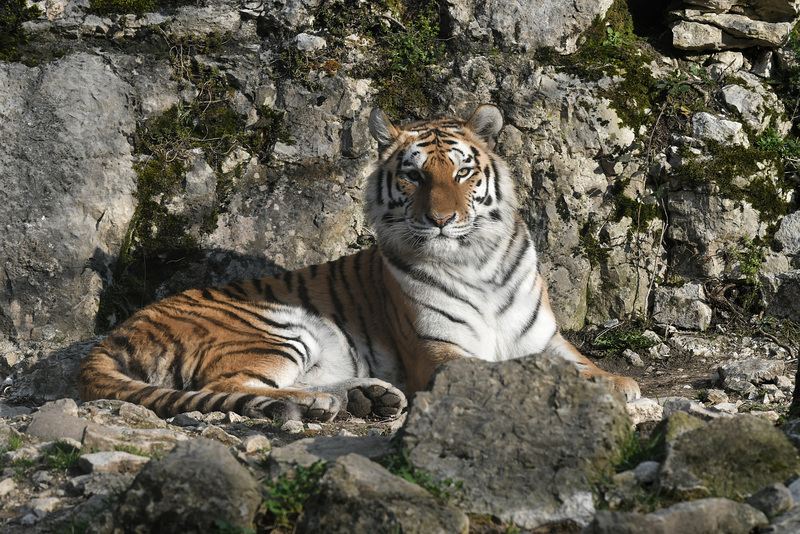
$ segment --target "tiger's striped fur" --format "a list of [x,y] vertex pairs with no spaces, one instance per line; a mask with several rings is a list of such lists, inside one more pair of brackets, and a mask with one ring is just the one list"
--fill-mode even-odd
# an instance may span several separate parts
[[368,125],[380,148],[379,166],[367,183],[366,213],[377,235],[377,246],[325,264],[223,287],[186,291],[142,309],[91,351],[80,369],[79,388],[82,399],[114,398],[142,404],[164,417],[191,410],[218,410],[277,417],[331,419],[341,409],[363,414],[394,415],[406,406],[405,395],[423,389],[437,364],[464,356],[496,361],[549,351],[573,362],[587,376],[607,375],[629,399],[639,397],[639,388],[632,379],[610,375],[593,365],[559,334],[529,231],[518,213],[512,182],[505,164],[492,150],[503,123],[499,109],[489,105],[480,107],[469,120],[439,119],[395,127],[382,111],[374,109]]

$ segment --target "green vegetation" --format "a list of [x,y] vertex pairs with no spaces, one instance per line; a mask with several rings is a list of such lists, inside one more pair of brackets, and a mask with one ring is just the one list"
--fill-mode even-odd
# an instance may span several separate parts
[[[712,140],[707,140],[707,151],[711,158],[691,158],[680,167],[680,175],[694,185],[714,184],[718,187],[720,195],[733,200],[747,200],[759,213],[759,219],[763,222],[775,222],[788,213],[789,204],[783,197],[781,190],[785,187],[783,173],[779,171],[776,179],[766,163],[782,169],[781,163],[773,152],[756,147],[746,148],[740,145],[723,145]],[[742,184],[743,178],[747,183]]]
[[455,482],[451,479],[437,480],[430,475],[414,468],[408,456],[407,450],[403,448],[397,452],[382,459],[380,462],[389,472],[407,481],[418,485],[425,489],[435,497],[446,500],[451,496],[447,488],[452,487],[456,489],[461,488],[464,483],[461,481]]
[[601,243],[596,234],[597,225],[589,221],[584,224],[579,231],[579,236],[580,248],[577,252],[583,254],[589,262],[591,267],[593,268],[605,262],[609,256],[608,248],[605,244]]
[[27,7],[27,0],[6,0],[0,4],[0,60],[5,61],[19,61],[20,57],[17,46],[27,43],[31,37],[25,31],[23,27],[23,23],[33,20],[42,15],[42,13],[38,6]]
[[44,459],[48,469],[62,471],[67,471],[77,466],[81,454],[81,450],[66,442],[58,440],[53,443],[53,447],[44,453]]
[[594,341],[594,347],[601,350],[606,354],[612,354],[628,349],[635,350],[644,348],[648,348],[659,343],[643,334],[643,329],[639,327],[622,325],[616,328],[609,329],[601,333]]
[[262,521],[274,528],[285,528],[291,530],[300,515],[307,500],[315,493],[319,481],[327,469],[327,464],[320,462],[316,462],[308,467],[299,466],[293,471],[279,476],[274,482],[269,480],[264,483],[268,489],[268,496],[263,503],[266,510],[266,516]]
[[[138,309],[156,299],[156,290],[173,276],[202,257],[197,239],[198,233],[214,231],[217,219],[217,207],[224,204],[234,182],[243,171],[238,167],[229,173],[222,172],[223,163],[234,150],[243,148],[263,159],[267,159],[276,142],[294,143],[283,125],[284,114],[264,105],[259,110],[259,120],[251,127],[245,130],[245,119],[232,108],[231,99],[234,91],[221,71],[196,61],[197,55],[222,52],[231,38],[230,34],[216,32],[205,37],[189,36],[170,38],[170,56],[175,76],[181,84],[194,89],[198,95],[190,102],[173,106],[160,115],[139,126],[135,138],[135,153],[140,157],[134,167],[137,173],[136,210],[128,229],[115,266],[113,282],[103,293],[98,312],[98,331],[104,331],[125,319]],[[184,181],[190,159],[197,148],[216,175],[216,198],[213,206],[186,214],[171,208],[170,201],[184,193]],[[191,227],[197,228],[193,234],[187,230]]]
[[90,0],[90,10],[98,15],[121,14],[133,14],[140,15],[144,13],[157,11],[159,8],[170,5],[176,5],[196,3],[198,0]]
[[619,456],[614,462],[614,468],[617,473],[631,469],[646,461],[660,461],[664,459],[660,457],[662,448],[659,447],[662,438],[661,434],[650,439],[643,437],[635,431],[630,431],[624,438],[621,444]]
[[739,272],[744,278],[744,289],[739,291],[737,298],[737,303],[746,312],[756,312],[761,304],[761,299],[760,292],[762,285],[759,275],[760,268],[765,258],[765,247],[756,242],[749,239],[744,239],[741,248],[730,248],[729,251],[735,260],[739,262]]

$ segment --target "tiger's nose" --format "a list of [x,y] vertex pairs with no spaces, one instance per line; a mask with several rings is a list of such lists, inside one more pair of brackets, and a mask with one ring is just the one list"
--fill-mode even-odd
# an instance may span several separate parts
[[436,214],[430,213],[427,216],[428,220],[440,228],[442,228],[455,219],[455,213],[449,214],[450,215],[440,216]]

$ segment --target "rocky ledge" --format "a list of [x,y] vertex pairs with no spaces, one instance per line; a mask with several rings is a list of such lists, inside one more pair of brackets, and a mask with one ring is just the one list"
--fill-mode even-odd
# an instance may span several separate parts
[[[800,456],[793,443],[800,443],[800,425],[788,423],[776,428],[768,411],[739,414],[723,390],[709,390],[704,400],[673,397],[626,402],[604,381],[587,381],[562,360],[543,355],[496,364],[465,359],[440,366],[428,390],[415,396],[407,413],[394,420],[363,420],[345,416],[329,423],[251,419],[232,413],[185,413],[164,421],[143,407],[117,401],[96,401],[80,404],[67,397],[32,409],[10,404],[21,399],[5,396],[0,403],[0,446],[2,453],[0,526],[4,532],[236,532],[355,532],[504,532],[513,527],[528,532],[604,532],[745,533],[761,527],[768,532],[793,532],[800,527]],[[733,398],[741,382],[758,383],[761,390],[785,377],[774,361],[771,370],[750,358],[720,369],[717,378]]]

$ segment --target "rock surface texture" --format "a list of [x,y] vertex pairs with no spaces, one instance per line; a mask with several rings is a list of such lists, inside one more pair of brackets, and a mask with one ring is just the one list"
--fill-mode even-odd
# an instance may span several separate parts
[[[267,532],[496,532],[549,527],[558,532],[799,532],[798,423],[788,409],[795,387],[800,309],[800,174],[796,83],[800,73],[797,0],[690,0],[669,4],[614,0],[481,1],[225,0],[123,2],[90,0],[50,0],[0,9],[0,531],[9,533],[174,531]],[[603,382],[589,382],[545,355],[502,364],[451,361],[397,420],[364,420],[348,416],[323,424],[245,418],[233,413],[185,413],[165,421],[139,406],[113,401],[78,402],[75,377],[80,363],[94,344],[139,307],[180,290],[260,277],[330,260],[375,244],[363,213],[364,186],[378,153],[367,124],[371,109],[380,107],[399,123],[439,115],[469,116],[483,102],[497,104],[506,122],[496,148],[514,175],[521,214],[532,231],[554,312],[565,335],[608,371],[637,378],[645,398],[626,406]]]

